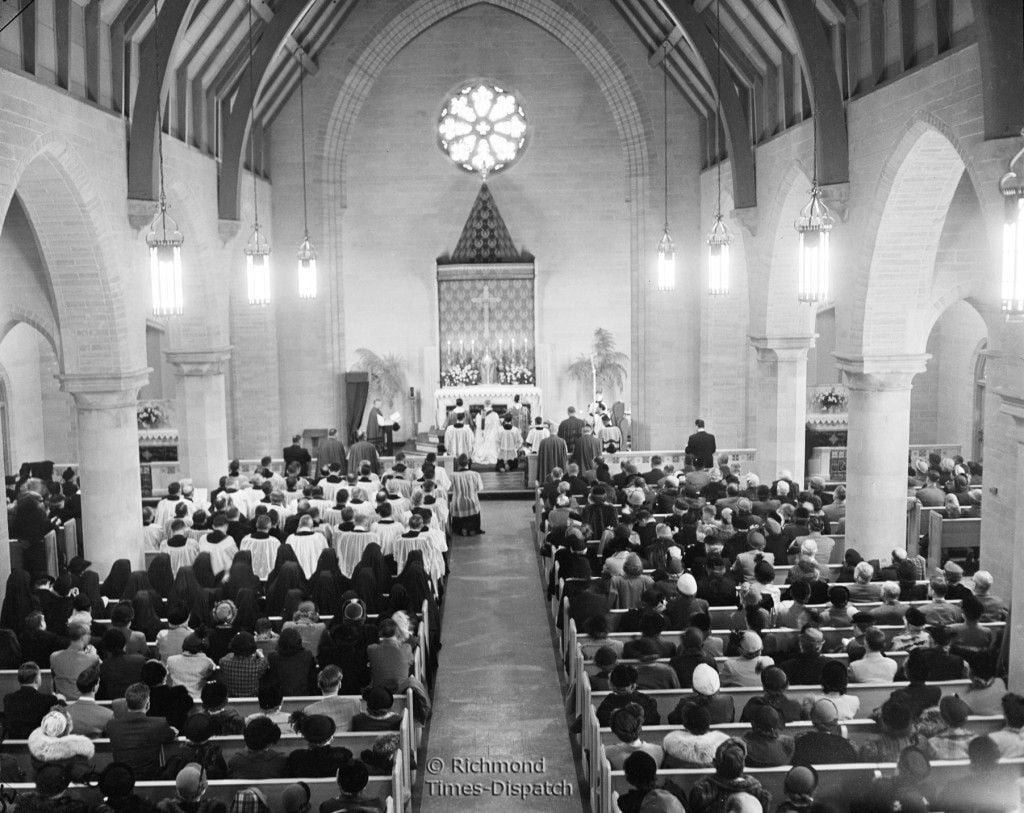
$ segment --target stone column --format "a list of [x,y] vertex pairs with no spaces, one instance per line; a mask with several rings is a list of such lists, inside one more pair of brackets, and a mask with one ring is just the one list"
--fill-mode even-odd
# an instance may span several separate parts
[[781,471],[791,472],[794,482],[803,483],[805,469],[806,395],[806,362],[809,349],[814,346],[815,336],[802,335],[783,337],[750,336],[750,342],[757,352],[758,368],[758,382],[756,390],[756,437],[757,459],[755,469],[765,483],[771,483]]
[[846,519],[846,548],[853,547],[867,560],[891,561],[891,550],[906,545],[906,529],[910,402],[913,376],[925,370],[928,354],[863,357],[846,357],[835,354],[849,391],[849,420],[846,485],[848,500]]
[[116,559],[128,557],[134,568],[142,568],[144,563],[142,539],[142,505],[136,408],[139,390],[147,383],[149,369],[133,373],[108,375],[66,375],[61,377],[61,387],[74,398],[77,413],[79,474],[81,483],[83,537],[85,556],[93,562],[93,569],[104,577]]
[[[1024,607],[1024,551],[1024,500],[1016,499],[1014,503],[1013,539],[1007,541],[1011,550],[1007,551],[1009,562],[1004,559],[1000,562],[1003,573],[1000,581],[1004,583],[1008,575],[1011,583],[1009,597],[1003,592],[999,592],[1018,612],[1010,614],[1009,627],[1005,632],[1009,637],[1009,690],[1018,693],[1024,691],[1024,614],[1018,609]],[[1015,477],[1009,484],[1015,494],[1024,494],[1024,397],[1001,388],[994,391],[1001,402],[1000,412],[1011,417],[1014,425],[1013,437],[1016,457]],[[999,571],[991,567],[996,578],[1000,578]],[[1006,573],[1007,566],[1011,568],[1010,573]]]
[[231,354],[231,347],[206,350],[165,352],[165,358],[174,367],[178,382],[177,401],[181,468],[185,477],[191,478],[197,487],[214,488],[226,470],[228,460],[225,368]]

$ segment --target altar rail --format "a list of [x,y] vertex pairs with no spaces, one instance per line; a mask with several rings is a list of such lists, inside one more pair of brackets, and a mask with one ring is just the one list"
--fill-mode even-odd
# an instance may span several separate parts
[[[612,454],[602,454],[613,476],[620,473],[623,463],[632,463],[641,474],[651,469],[651,459],[655,456],[661,457],[662,465],[672,464],[677,472],[682,471],[685,463],[685,452],[677,450],[642,450],[622,451]],[[739,463],[740,477],[756,469],[756,449],[747,448],[745,449],[719,449],[716,453],[716,460],[727,454],[731,463]],[[537,455],[532,453],[528,458],[528,479],[531,483],[538,482]]]

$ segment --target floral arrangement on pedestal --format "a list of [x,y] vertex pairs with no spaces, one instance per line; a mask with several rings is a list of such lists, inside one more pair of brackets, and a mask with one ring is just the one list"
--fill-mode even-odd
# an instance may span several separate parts
[[151,429],[161,424],[166,419],[166,414],[163,409],[158,403],[152,402],[140,402],[137,406],[137,421],[140,428]]
[[846,393],[832,386],[831,388],[817,393],[814,397],[814,402],[822,411],[837,411],[842,409],[847,405],[848,398]]
[[445,387],[468,386],[474,386],[479,384],[481,380],[480,368],[471,362],[455,362],[441,372],[441,385]]

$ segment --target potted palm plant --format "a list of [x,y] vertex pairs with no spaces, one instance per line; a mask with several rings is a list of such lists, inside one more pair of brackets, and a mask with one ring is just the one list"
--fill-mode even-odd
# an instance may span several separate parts
[[369,374],[369,400],[380,399],[389,411],[393,408],[396,397],[405,390],[405,360],[400,356],[393,354],[380,355],[366,348],[359,348],[355,351],[357,356],[356,368]]
[[629,356],[617,350],[615,340],[611,331],[599,327],[595,329],[591,351],[577,357],[569,366],[567,371],[570,377],[579,383],[590,387],[593,397],[599,392],[607,393],[622,393],[629,374]]

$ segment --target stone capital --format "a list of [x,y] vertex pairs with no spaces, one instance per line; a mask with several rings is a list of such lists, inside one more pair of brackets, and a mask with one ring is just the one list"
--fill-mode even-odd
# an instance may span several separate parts
[[241,221],[230,219],[218,219],[218,231],[221,241],[225,245],[237,236],[241,228]]
[[204,350],[184,351],[172,350],[163,352],[167,362],[174,366],[177,375],[185,377],[193,376],[198,377],[219,375],[224,374],[226,362],[231,358],[232,347],[211,348]]
[[887,391],[910,390],[914,376],[924,371],[931,354],[902,354],[867,356],[847,356],[837,353],[833,353],[839,368],[843,373],[848,388],[852,390],[880,392]]
[[58,376],[62,391],[69,393],[74,399],[78,410],[100,410],[135,407],[140,389],[148,383],[151,369],[147,367],[133,372],[108,374],[71,374]]
[[797,361],[805,360],[808,352],[815,345],[816,335],[776,336],[764,336],[748,335],[749,343],[756,349],[758,362]]
[[731,218],[738,222],[745,231],[752,237],[756,236],[759,222],[759,210],[757,206],[734,208],[730,214]]
[[127,203],[127,212],[129,224],[134,231],[139,231],[149,225],[154,219],[157,213],[159,205],[157,201],[151,200],[128,198]]
[[1003,387],[996,387],[992,390],[1000,400],[1000,412],[1009,416],[1013,419],[1018,443],[1024,443],[1024,394],[1019,393]]

